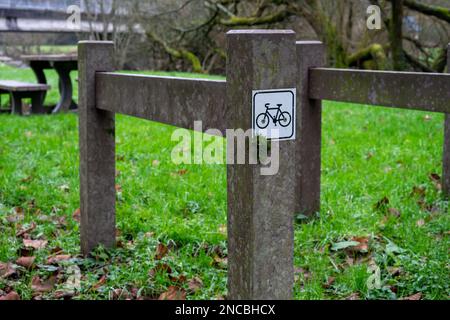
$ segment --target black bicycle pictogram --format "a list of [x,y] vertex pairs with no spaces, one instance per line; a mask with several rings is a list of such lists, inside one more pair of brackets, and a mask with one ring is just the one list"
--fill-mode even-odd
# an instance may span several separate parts
[[[258,115],[256,119],[256,124],[260,129],[264,129],[269,125],[270,121],[271,118],[275,126],[276,126],[278,122],[282,127],[287,127],[291,122],[291,117],[290,113],[285,111],[281,111],[281,108],[282,104],[277,104],[277,107],[270,107],[270,103],[266,103],[265,106],[266,110],[265,112]],[[276,110],[276,113],[274,117],[269,111],[272,111],[270,110]]]

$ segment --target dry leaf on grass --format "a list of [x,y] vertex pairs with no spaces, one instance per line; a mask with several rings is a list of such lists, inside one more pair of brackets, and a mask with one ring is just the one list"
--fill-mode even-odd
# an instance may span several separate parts
[[39,240],[23,239],[23,245],[27,248],[40,249],[45,248],[48,242],[47,240]]
[[172,271],[171,267],[167,264],[163,263],[160,263],[150,270],[148,274],[151,278],[155,276],[158,272],[162,273],[166,273],[171,274],[172,272]]
[[30,269],[32,268],[34,264],[35,258],[34,256],[24,256],[22,257],[21,257],[16,260],[16,264],[26,268],[26,269]]
[[300,267],[294,267],[294,281],[296,282],[300,280],[300,276],[302,275],[304,280],[307,280],[311,278],[311,272]]
[[399,276],[402,272],[403,271],[401,267],[387,267],[387,270],[390,275],[394,277]]
[[34,276],[32,280],[31,289],[32,289],[34,293],[44,293],[52,291],[56,282],[56,277],[57,276],[53,275],[51,276],[45,280],[41,280],[39,276]]
[[18,232],[17,230],[16,237],[25,237],[26,234],[32,231],[36,228],[36,225],[33,221],[30,226],[25,228],[22,227]]
[[195,293],[196,292],[201,288],[203,287],[203,283],[201,279],[199,277],[195,277],[191,279],[190,279],[188,283],[189,290]]
[[227,265],[227,258],[222,258],[217,255],[215,255],[213,259],[213,263],[212,264],[213,266],[218,268],[225,269]]
[[75,210],[72,215],[73,220],[74,220],[79,223],[80,223],[81,217],[80,208],[79,208]]
[[158,300],[185,300],[186,298],[186,292],[181,288],[174,286],[170,286],[167,291],[163,293],[159,296]]
[[412,191],[411,194],[413,196],[418,196],[420,198],[424,198],[426,193],[426,189],[424,187],[418,186],[414,186]]
[[73,257],[71,255],[61,254],[53,256],[47,258],[47,264],[58,264],[60,262],[69,260]]
[[334,283],[336,279],[335,277],[329,276],[327,279],[326,283],[325,283],[321,286],[326,289],[330,288]]
[[156,252],[155,258],[156,260],[160,260],[165,256],[167,255],[168,251],[168,247],[165,245],[161,243],[159,243],[157,247]]
[[356,253],[367,253],[369,249],[369,238],[367,237],[352,237],[352,239],[351,240],[360,243],[357,245],[353,246],[349,246],[347,249],[348,251]]
[[435,187],[437,191],[441,191],[442,189],[442,184],[440,175],[436,173],[430,173],[429,177]]
[[345,298],[345,300],[360,300],[360,296],[359,293],[352,293],[352,294]]
[[13,210],[12,214],[11,214],[6,217],[6,220],[10,223],[16,223],[20,221],[24,220],[25,216],[24,217],[24,212],[23,208],[19,207],[14,207]]
[[14,291],[12,291],[3,296],[0,296],[0,301],[8,301],[21,300],[20,296]]
[[169,274],[169,278],[172,282],[180,284],[184,283],[188,280],[187,279],[185,275],[173,276]]
[[0,279],[5,279],[10,277],[16,275],[16,269],[14,265],[8,262],[9,263],[4,263],[0,262]]
[[402,300],[421,300],[422,296],[422,293],[419,292],[419,293],[414,294],[410,296],[402,298]]
[[97,290],[106,283],[107,278],[106,275],[102,275],[98,282],[94,284],[91,288],[93,290]]

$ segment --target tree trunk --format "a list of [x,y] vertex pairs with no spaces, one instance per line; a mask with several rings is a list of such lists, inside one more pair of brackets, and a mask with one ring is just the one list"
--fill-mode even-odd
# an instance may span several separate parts
[[405,70],[405,60],[402,40],[403,40],[402,28],[403,20],[403,0],[391,0],[392,6],[392,16],[391,20],[389,34],[390,32],[390,41],[392,56],[393,66],[394,70]]

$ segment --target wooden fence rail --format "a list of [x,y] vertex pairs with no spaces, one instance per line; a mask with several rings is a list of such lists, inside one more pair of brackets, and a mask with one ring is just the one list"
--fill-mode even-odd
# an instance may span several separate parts
[[81,247],[84,254],[88,254],[98,245],[115,246],[115,112],[191,129],[195,120],[202,120],[204,128],[231,129],[250,129],[252,123],[251,90],[297,88],[297,139],[278,142],[280,161],[278,174],[270,176],[260,176],[260,164],[227,164],[228,218],[228,299],[288,299],[292,297],[294,278],[293,262],[294,236],[293,218],[296,213],[311,214],[320,210],[321,142],[321,99],[400,107],[446,113],[443,170],[443,193],[448,195],[450,188],[450,75],[346,70],[321,68],[325,65],[325,47],[319,42],[295,42],[295,33],[287,30],[238,30],[227,33],[227,81],[219,81],[120,74],[113,72],[113,42],[79,42],[79,95]]
[[450,74],[382,71],[371,71],[324,68],[312,68],[310,72],[309,96],[311,99],[324,100],[331,100],[364,104],[385,106],[412,109],[435,112],[450,113],[450,90],[447,89],[450,82]]
[[96,80],[97,108],[104,110],[138,117],[189,129],[193,129],[194,121],[202,119],[204,128],[215,128],[224,131],[226,124],[224,120],[226,116],[226,82],[222,80],[211,80],[164,77],[110,73],[97,73]]

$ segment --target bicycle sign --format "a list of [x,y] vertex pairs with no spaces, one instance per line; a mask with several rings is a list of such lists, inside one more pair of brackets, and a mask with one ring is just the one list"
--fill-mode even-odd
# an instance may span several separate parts
[[254,135],[260,135],[265,137],[270,140],[291,140],[295,139],[295,127],[296,119],[295,115],[296,95],[296,88],[290,89],[264,90],[253,90],[252,95],[252,126]]

